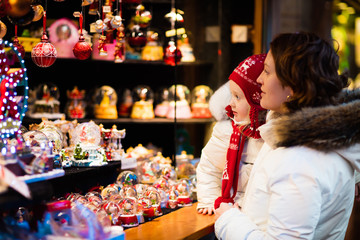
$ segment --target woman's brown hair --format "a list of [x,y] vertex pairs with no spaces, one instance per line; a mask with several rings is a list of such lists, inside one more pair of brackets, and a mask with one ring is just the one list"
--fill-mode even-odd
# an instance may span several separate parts
[[346,74],[338,75],[339,57],[331,44],[312,33],[301,32],[299,33],[289,33],[279,34],[270,44],[270,48],[275,64],[275,68],[277,76],[283,86],[288,86],[293,90],[293,94],[289,100],[284,104],[289,111],[295,111],[304,107],[308,107],[321,106],[336,103],[335,98],[342,89],[347,85],[348,81]]

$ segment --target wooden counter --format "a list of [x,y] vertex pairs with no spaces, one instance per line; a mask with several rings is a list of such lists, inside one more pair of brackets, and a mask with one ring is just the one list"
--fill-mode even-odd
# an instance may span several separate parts
[[125,240],[133,240],[137,239],[142,240],[150,239],[152,240],[187,239],[187,240],[194,239],[198,239],[207,235],[214,231],[214,224],[215,220],[214,215],[211,216],[199,214],[197,213],[196,208],[197,202],[191,206],[182,208],[148,222],[147,222],[136,227],[125,230]]
[[[125,230],[125,240],[133,240],[137,239],[141,240],[152,239],[150,240],[188,239],[198,239],[207,235],[214,231],[214,215],[212,216],[197,214],[196,209],[196,203],[189,207],[185,207],[158,218],[136,227]],[[349,223],[346,235],[345,240],[352,240],[359,239],[360,233],[359,227],[360,219],[360,202],[355,201],[354,208]]]

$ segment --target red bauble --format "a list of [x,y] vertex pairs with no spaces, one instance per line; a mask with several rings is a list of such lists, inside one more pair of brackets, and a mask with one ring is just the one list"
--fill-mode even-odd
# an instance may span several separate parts
[[[25,54],[25,50],[23,46],[20,44],[18,39],[16,35],[13,41],[13,46],[16,47],[21,56],[22,59],[24,59]],[[18,57],[17,60],[19,60]]]
[[73,49],[73,53],[76,58],[80,60],[84,60],[89,58],[91,54],[92,50],[92,49],[89,43],[85,42],[84,37],[81,35],[78,42],[74,45]]
[[56,49],[52,44],[48,42],[48,39],[45,33],[44,33],[40,42],[32,49],[31,56],[33,61],[37,66],[42,67],[48,67],[52,65],[55,61],[57,57],[57,53]]

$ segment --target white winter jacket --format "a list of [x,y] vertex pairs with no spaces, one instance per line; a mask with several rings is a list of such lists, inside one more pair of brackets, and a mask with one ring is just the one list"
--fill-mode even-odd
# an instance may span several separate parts
[[215,223],[215,232],[218,239],[325,239],[344,239],[354,200],[355,170],[359,170],[360,164],[360,101],[356,100],[336,107],[329,107],[306,109],[290,116],[284,116],[271,120],[260,128],[261,135],[265,142],[255,162],[252,170],[241,210],[233,208],[223,213]]
[[[200,161],[196,169],[197,179],[197,195],[198,203],[197,208],[214,207],[214,201],[221,195],[222,175],[226,159],[227,151],[230,141],[230,137],[233,131],[231,120],[226,116],[225,108],[229,102],[231,95],[228,82],[215,92],[210,101],[210,109],[213,115],[218,121],[214,126],[211,137],[206,145],[202,150]],[[242,162],[245,163],[241,168],[239,175],[238,188],[238,192],[234,200],[241,205],[243,197],[253,163],[263,143],[261,139],[257,140],[250,138],[245,144],[242,156]]]

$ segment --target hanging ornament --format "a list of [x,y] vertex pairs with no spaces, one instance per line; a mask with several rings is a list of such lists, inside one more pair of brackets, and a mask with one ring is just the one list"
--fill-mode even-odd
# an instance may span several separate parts
[[141,28],[145,28],[149,27],[150,23],[152,19],[152,15],[151,15],[150,11],[145,10],[145,7],[141,4],[139,4],[136,8],[136,13],[134,17],[133,21],[140,25]]
[[10,22],[15,25],[21,26],[25,26],[31,23],[32,23],[33,20],[35,15],[35,11],[31,8],[30,7],[30,11],[28,11],[25,15],[21,16],[14,16],[8,15],[7,17]]
[[125,29],[123,25],[122,25],[118,28],[117,29],[116,38],[116,42],[114,56],[114,61],[115,63],[119,63],[124,62],[125,58]]
[[99,39],[99,43],[98,48],[100,57],[101,56],[107,56],[107,50],[106,41],[106,37],[105,35],[101,35]]
[[43,17],[44,13],[44,7],[43,9],[42,5],[36,5],[31,7],[33,8],[35,15],[34,13],[34,18],[31,20],[34,22],[39,20]]
[[122,24],[122,18],[118,15],[117,15],[113,17],[110,22],[111,27],[115,29],[119,28]]
[[116,42],[114,56],[114,62],[116,63],[120,63],[125,61],[125,42],[126,44],[125,37],[125,28],[123,23],[122,22],[122,0],[119,0],[119,1],[117,6],[119,15],[116,15],[113,19],[111,23],[111,26],[117,30],[116,35]]
[[[90,4],[88,14],[91,15],[97,15],[98,10],[99,6],[99,0],[95,0]],[[83,1],[83,3],[86,2],[88,1]]]
[[105,24],[103,20],[100,19],[96,21],[95,24],[95,29],[97,33],[103,33],[103,32],[108,30],[108,28],[106,24]]
[[[173,66],[177,65],[180,61],[182,57],[182,54],[180,50],[176,46],[174,38],[170,38],[172,39],[168,42],[168,46],[165,48],[164,55],[164,60],[165,64],[171,65]],[[164,16],[170,19],[171,26],[171,30],[175,32],[176,32],[175,28],[175,24],[177,21],[177,16],[175,6],[175,0],[171,0],[171,12]]]
[[80,31],[80,35],[79,40],[75,45],[73,48],[73,52],[75,57],[80,60],[84,60],[90,57],[92,50],[92,49],[89,43],[86,42],[82,32],[83,17],[82,14],[80,14],[79,19]]
[[[19,52],[19,53],[22,59],[23,57],[24,59],[25,54],[25,50],[24,48],[19,42],[17,35],[17,25],[15,25],[15,36],[13,42],[13,46],[16,47]],[[18,62],[19,60],[18,56],[17,58],[16,58]]]
[[46,11],[44,12],[43,21],[43,35],[40,42],[32,49],[31,56],[33,61],[37,66],[42,67],[48,67],[52,65],[55,61],[57,57],[57,53],[56,49],[48,40],[48,38],[46,34]]
[[[20,44],[18,39],[16,35],[13,41],[14,48],[15,46],[19,52],[19,53],[23,59],[25,55],[25,50],[23,46]],[[16,60],[19,61],[19,60],[20,59]]]
[[167,47],[165,48],[164,57],[164,61],[166,64],[174,66],[178,64],[180,61],[182,57],[182,54],[180,50],[175,46],[175,42],[172,40],[170,40]]
[[7,31],[7,28],[5,24],[1,21],[0,22],[0,38],[2,38],[6,35]]
[[23,16],[27,14],[31,9],[32,0],[8,0],[8,2],[10,6],[8,11],[7,14],[8,15],[12,17],[18,18]]
[[165,15],[165,18],[169,19],[169,20],[171,23],[176,22],[184,22],[184,19],[182,15],[185,13],[179,9],[174,9],[176,8],[172,7],[171,11]]

